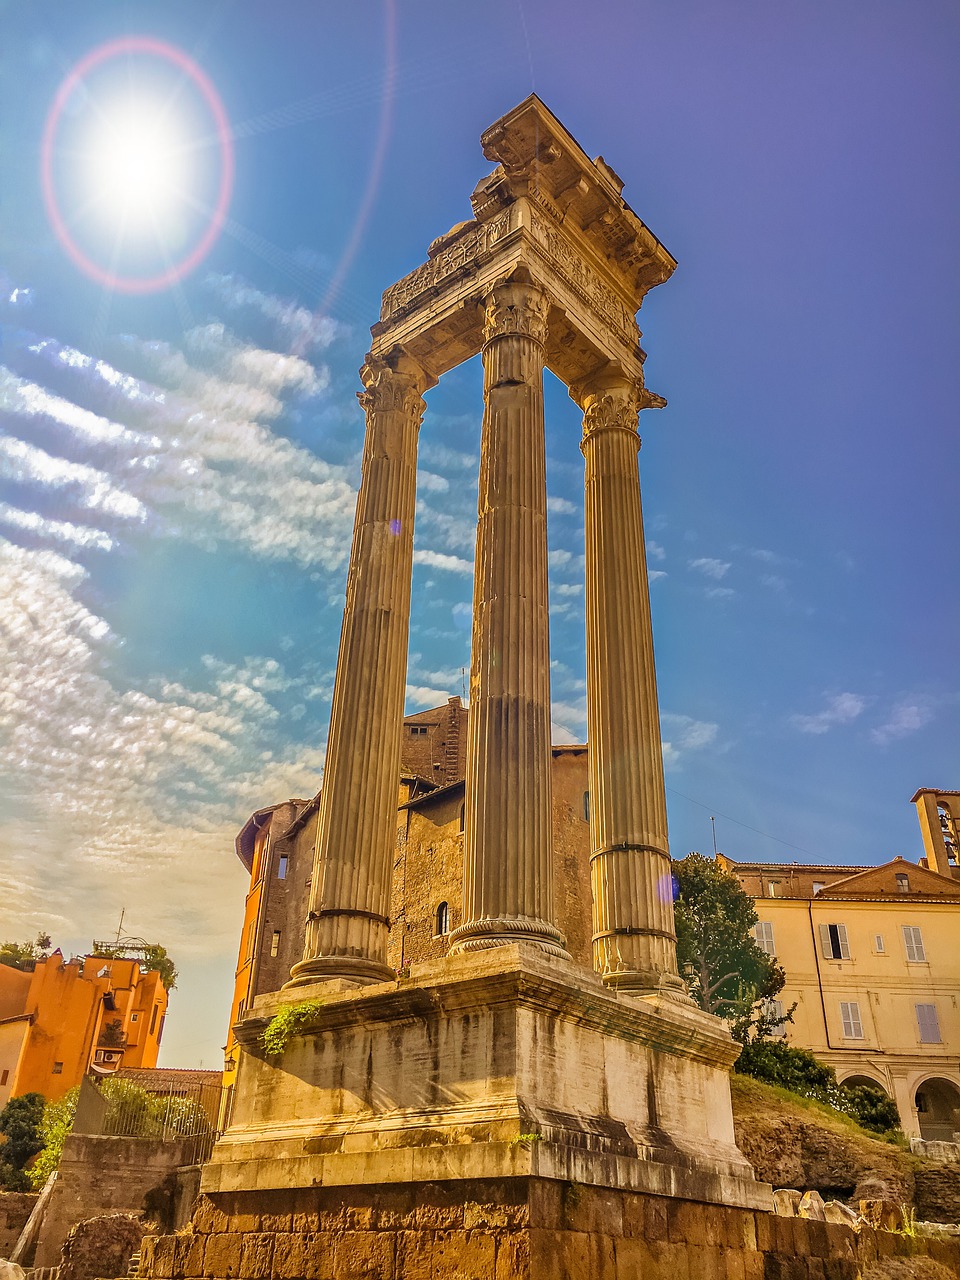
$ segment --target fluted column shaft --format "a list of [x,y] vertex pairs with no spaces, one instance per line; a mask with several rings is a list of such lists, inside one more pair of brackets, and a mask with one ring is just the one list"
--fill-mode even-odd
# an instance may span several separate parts
[[542,382],[548,299],[534,286],[511,281],[495,287],[485,302],[484,398],[474,599],[465,813],[464,923],[452,934],[453,950],[474,950],[523,940],[565,956],[553,918],[550,700],[544,415]]
[[360,372],[366,389],[358,398],[366,412],[367,424],[318,822],[318,831],[303,960],[294,966],[289,987],[336,976],[367,983],[394,976],[386,961],[410,614],[418,432],[425,405],[421,394],[432,382],[412,360],[402,355],[388,363],[370,360]]
[[637,455],[640,444],[636,420],[642,391],[621,375],[608,375],[571,390],[584,411],[586,632],[591,854],[594,925],[594,964],[606,982],[637,994],[676,985],[676,950],[662,755]]

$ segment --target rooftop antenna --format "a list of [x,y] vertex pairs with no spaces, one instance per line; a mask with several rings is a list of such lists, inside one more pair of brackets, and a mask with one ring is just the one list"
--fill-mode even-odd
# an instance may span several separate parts
[[116,944],[119,945],[120,940],[122,933],[122,928],[125,911],[122,907],[116,937]]
[[714,857],[716,858],[718,853],[716,837],[715,817],[711,815],[709,820],[710,820],[712,828],[713,844]]
[[466,703],[466,690],[465,667],[461,666],[461,699],[463,703]]

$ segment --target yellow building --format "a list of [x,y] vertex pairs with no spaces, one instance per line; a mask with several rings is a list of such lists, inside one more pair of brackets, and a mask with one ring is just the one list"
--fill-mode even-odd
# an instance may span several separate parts
[[793,1021],[784,1028],[788,1042],[807,1049],[835,1069],[840,1083],[879,1085],[895,1100],[906,1135],[950,1141],[960,1122],[960,884],[954,878],[900,858],[878,867],[822,866],[736,862],[720,854],[717,860],[757,902],[757,942],[780,961],[787,978],[779,1003],[786,1009],[796,1003]]
[[108,1076],[122,1067],[155,1068],[167,1009],[168,996],[157,970],[144,971],[137,959],[90,956],[64,959],[59,949],[26,973],[0,964],[0,1109],[9,1098],[36,1091],[48,1099],[58,1099],[91,1071]]

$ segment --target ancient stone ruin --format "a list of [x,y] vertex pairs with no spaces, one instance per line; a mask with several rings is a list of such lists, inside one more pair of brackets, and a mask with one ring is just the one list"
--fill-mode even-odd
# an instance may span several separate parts
[[[622,182],[602,159],[592,160],[533,95],[483,134],[484,155],[497,165],[472,193],[473,217],[432,243],[425,263],[387,291],[361,376],[367,427],[322,799],[304,956],[283,990],[257,1000],[236,1031],[242,1048],[232,1120],[205,1169],[192,1231],[145,1242],[141,1274],[191,1279],[240,1277],[512,1280],[516,1277],[765,1276],[765,1258],[810,1268],[775,1274],[811,1276],[858,1274],[851,1226],[773,1216],[770,1186],[759,1182],[735,1144],[727,1073],[738,1052],[724,1024],[692,1003],[677,972],[662,760],[637,461],[639,411],[664,402],[645,388],[637,313],[647,290],[668,280],[676,262],[621,197]],[[443,960],[415,965],[399,979],[386,962],[413,554],[417,444],[426,391],[447,371],[480,352],[484,390],[466,788],[464,917]],[[573,963],[553,919],[546,503],[542,374],[546,366],[563,381],[583,411],[594,970]],[[271,1020],[290,1034],[269,1053],[262,1038]]]

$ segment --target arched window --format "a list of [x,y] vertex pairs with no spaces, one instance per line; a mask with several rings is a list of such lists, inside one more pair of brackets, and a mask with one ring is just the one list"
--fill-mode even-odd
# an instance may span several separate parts
[[449,910],[448,903],[444,901],[439,904],[436,910],[435,927],[435,934],[438,936],[449,934]]
[[589,822],[590,816],[590,795],[589,791],[584,791],[582,799],[582,812],[583,820]]
[[459,810],[459,832],[463,833],[465,829],[465,803],[461,803]]

